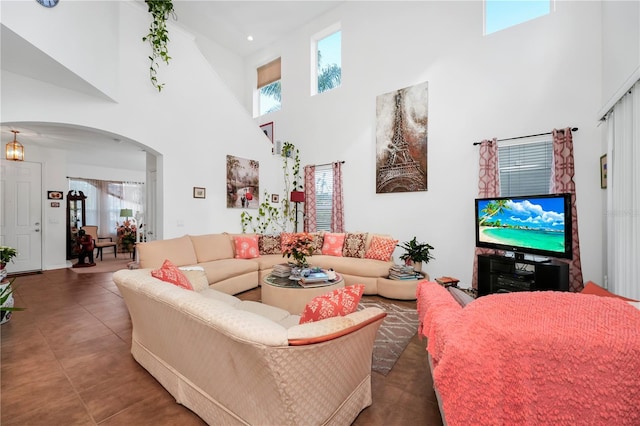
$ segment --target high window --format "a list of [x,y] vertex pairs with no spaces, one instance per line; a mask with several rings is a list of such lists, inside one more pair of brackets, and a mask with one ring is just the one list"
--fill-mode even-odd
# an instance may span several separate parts
[[258,115],[263,115],[272,112],[277,111],[281,109],[281,58],[276,59],[262,66],[257,69],[258,109]]
[[316,166],[315,171],[316,201],[316,226],[318,231],[324,231],[331,232],[331,220],[333,189],[333,173],[331,165],[324,166]]
[[553,0],[485,0],[484,5],[484,21],[485,35],[499,31],[509,27],[517,25],[535,18],[549,14],[551,10]]
[[339,87],[341,83],[341,32],[339,23],[319,33],[312,37],[311,49],[312,51],[312,80],[311,94],[314,95]]
[[518,196],[548,194],[550,187],[551,172],[553,157],[553,148],[551,139],[541,141],[501,146],[498,149],[501,196]]

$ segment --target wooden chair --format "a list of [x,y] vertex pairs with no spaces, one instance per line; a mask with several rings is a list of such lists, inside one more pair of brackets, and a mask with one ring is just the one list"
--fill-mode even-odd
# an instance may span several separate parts
[[112,237],[98,237],[98,226],[87,225],[82,227],[89,236],[93,237],[95,249],[97,250],[96,258],[99,254],[101,262],[102,260],[103,248],[113,247],[114,255],[117,259],[117,243],[112,241]]

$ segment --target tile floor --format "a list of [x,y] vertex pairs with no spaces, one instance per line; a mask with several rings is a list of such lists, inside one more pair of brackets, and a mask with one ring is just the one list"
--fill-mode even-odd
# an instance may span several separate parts
[[[17,279],[16,305],[29,308],[14,314],[10,321],[0,327],[1,345],[0,422],[3,426],[18,425],[204,425],[203,421],[188,409],[178,404],[130,355],[131,324],[126,307],[109,273],[78,274],[69,269],[59,269],[35,275],[22,276]],[[372,372],[373,404],[361,412],[353,425],[442,425],[441,418],[433,391],[423,342],[416,335],[388,376]],[[259,300],[261,290],[257,289],[237,295],[244,299]],[[415,307],[415,302],[397,302],[409,306]]]

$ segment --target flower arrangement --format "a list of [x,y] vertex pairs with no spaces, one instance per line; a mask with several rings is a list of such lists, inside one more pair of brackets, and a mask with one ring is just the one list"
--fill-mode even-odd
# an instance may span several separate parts
[[3,269],[5,265],[11,261],[13,261],[13,258],[17,256],[18,255],[16,249],[11,247],[5,246],[0,246],[0,265]]
[[125,220],[122,224],[117,226],[117,235],[120,243],[124,245],[125,247],[133,245],[136,241],[136,226],[130,220]]
[[295,234],[292,239],[287,242],[283,245],[283,257],[285,256],[288,258],[292,256],[298,266],[307,266],[306,257],[312,255],[315,249],[314,239],[309,233],[301,233],[299,234]]

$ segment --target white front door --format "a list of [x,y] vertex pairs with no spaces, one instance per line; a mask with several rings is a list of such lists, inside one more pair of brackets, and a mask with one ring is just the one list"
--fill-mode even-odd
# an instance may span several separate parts
[[9,273],[42,270],[42,207],[41,164],[37,163],[8,161],[3,159],[1,165],[0,179],[2,204],[0,223],[0,245],[17,248],[18,256],[6,266]]

